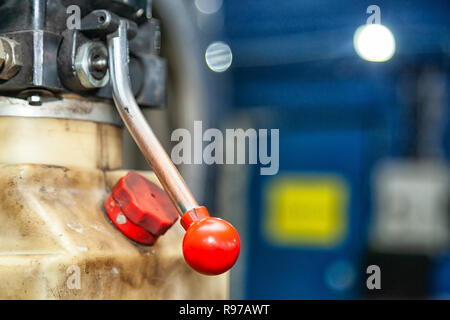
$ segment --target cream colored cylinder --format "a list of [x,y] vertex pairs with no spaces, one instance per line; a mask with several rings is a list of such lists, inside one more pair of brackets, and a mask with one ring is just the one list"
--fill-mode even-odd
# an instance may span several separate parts
[[[134,243],[120,232],[106,216],[103,204],[115,183],[128,172],[123,170],[112,170],[122,166],[122,130],[114,119],[115,111],[110,104],[87,101],[83,99],[63,99],[34,107],[28,105],[26,100],[0,97],[0,299],[223,299],[228,297],[229,273],[214,277],[199,275],[185,263],[182,251],[183,228],[177,221],[153,246],[142,246]],[[151,172],[139,173],[158,184],[156,176]],[[63,118],[75,117],[79,120]]]
[[122,167],[122,137],[121,128],[112,125],[80,120],[24,117],[0,117],[0,164],[21,164],[26,163],[41,164],[90,169],[96,168],[101,169],[116,169]]

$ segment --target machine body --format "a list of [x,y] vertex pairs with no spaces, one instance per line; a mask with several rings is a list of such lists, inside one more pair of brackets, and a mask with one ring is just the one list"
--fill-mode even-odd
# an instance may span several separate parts
[[[183,262],[181,225],[171,226],[177,219],[177,210],[181,215],[199,207],[180,175],[161,146],[142,115],[139,106],[158,108],[164,106],[166,85],[166,61],[159,56],[159,22],[151,16],[150,1],[88,1],[39,0],[19,1],[9,0],[0,5],[0,16],[5,17],[0,24],[0,80],[0,129],[3,148],[0,157],[3,189],[0,212],[3,222],[0,277],[2,281],[0,297],[41,299],[52,298],[227,298],[227,275],[211,278],[197,274]],[[119,113],[155,172],[139,173],[145,184],[152,192],[143,195],[131,187],[132,196],[152,210],[157,209],[151,222],[148,215],[130,217],[134,211],[126,205],[120,184],[124,177],[137,175],[120,170],[122,165],[122,122],[113,107],[111,97],[115,102]],[[233,245],[229,262],[219,261],[214,270],[196,269],[207,274],[218,274],[230,269],[240,251],[238,233],[231,233]],[[70,6],[79,8],[82,19],[79,28],[69,28],[67,17],[77,13]],[[217,250],[228,249],[218,242]],[[194,238],[205,236],[204,231]],[[131,229],[134,237],[127,237]]]

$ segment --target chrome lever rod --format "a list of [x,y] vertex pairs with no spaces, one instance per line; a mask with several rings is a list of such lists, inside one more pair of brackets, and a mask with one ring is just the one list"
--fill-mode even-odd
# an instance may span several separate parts
[[120,24],[116,32],[108,35],[108,43],[109,67],[113,92],[112,96],[118,111],[127,128],[143,154],[177,209],[181,216],[188,211],[199,206],[180,174],[163,148],[149,125],[143,115],[135,99],[132,91],[128,64],[129,58],[127,32],[128,24],[127,20],[120,20]]

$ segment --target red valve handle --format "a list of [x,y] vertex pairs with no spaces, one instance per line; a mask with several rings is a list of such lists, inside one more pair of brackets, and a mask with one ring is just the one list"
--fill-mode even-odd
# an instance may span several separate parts
[[202,206],[191,210],[185,213],[181,219],[181,223],[186,231],[183,241],[183,252],[186,262],[194,269],[200,273],[207,275],[217,275],[225,272],[233,266],[239,256],[240,248],[240,240],[237,230],[229,223],[221,218],[210,217],[206,208]]
[[[143,245],[153,245],[159,236],[163,234],[177,219],[178,215],[166,194],[157,186],[136,172],[130,171],[127,175],[119,179],[112,189],[112,193],[105,201],[105,212],[115,226],[128,238]],[[218,218],[210,217],[206,208],[202,206],[190,210],[183,214],[180,221],[186,232],[183,242],[183,253],[186,261],[194,270],[207,275],[217,275],[227,271],[233,266],[238,257],[240,249],[240,240],[236,229],[226,221]]]
[[[153,170],[184,221],[182,223],[187,231],[183,243],[183,253],[188,264],[201,273],[213,275],[227,271],[235,262],[239,254],[240,242],[237,231],[226,221],[216,218],[211,218],[204,207],[199,206],[177,169],[151,129],[141,111],[135,99],[131,86],[128,64],[129,59],[128,40],[128,32],[129,24],[127,20],[121,19],[117,31],[108,35],[109,69],[113,91],[114,102],[122,119],[141,151]],[[144,219],[135,219],[135,224],[144,223]]]

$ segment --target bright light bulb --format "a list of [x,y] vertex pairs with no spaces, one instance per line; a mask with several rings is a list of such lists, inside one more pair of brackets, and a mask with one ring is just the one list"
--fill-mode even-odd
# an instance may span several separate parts
[[375,62],[383,62],[389,60],[393,55],[395,51],[395,40],[391,31],[386,27],[380,24],[367,24],[359,27],[355,32],[353,40],[355,49],[358,55],[365,60]]

